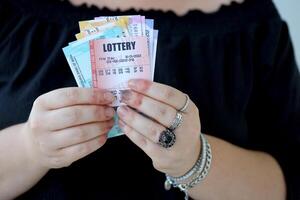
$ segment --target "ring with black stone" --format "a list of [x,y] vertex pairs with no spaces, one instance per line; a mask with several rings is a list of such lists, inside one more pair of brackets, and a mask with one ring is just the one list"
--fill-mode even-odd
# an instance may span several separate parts
[[162,131],[160,135],[158,144],[163,147],[165,148],[169,148],[173,146],[174,145],[176,141],[176,137],[174,133],[174,132],[170,131],[172,130],[167,129],[163,131]]

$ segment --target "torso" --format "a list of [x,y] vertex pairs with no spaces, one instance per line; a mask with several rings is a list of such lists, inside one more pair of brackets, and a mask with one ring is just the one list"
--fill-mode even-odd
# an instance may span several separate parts
[[189,10],[199,10],[208,13],[217,11],[222,5],[228,5],[233,2],[237,2],[241,3],[245,0],[196,0],[190,1],[174,0],[170,1],[166,0],[142,0],[144,1],[136,0],[131,0],[121,1],[124,3],[120,3],[120,1],[113,0],[104,0],[100,1],[96,0],[69,0],[75,5],[79,5],[85,3],[89,5],[94,5],[100,8],[102,7],[106,7],[112,10],[120,9],[122,11],[132,8],[145,10],[156,9],[154,10],[173,11],[178,15],[182,15],[186,14]]
[[[155,20],[155,26],[159,31],[155,73],[155,81],[172,86],[188,94],[198,107],[201,114],[201,131],[210,134],[240,146],[245,146],[254,142],[269,141],[269,134],[277,131],[262,129],[263,124],[270,124],[270,117],[265,117],[266,108],[254,101],[261,97],[254,96],[257,86],[251,85],[258,82],[255,74],[266,68],[260,69],[261,62],[265,64],[273,57],[269,50],[276,49],[277,44],[274,40],[280,19],[275,13],[270,0],[247,0],[241,5],[235,5],[220,9],[217,13],[208,15],[198,12],[192,12],[182,17],[177,17],[172,14],[154,11],[140,12],[139,9],[147,10],[155,8],[162,10],[171,10],[179,14],[179,10],[175,11],[189,2],[198,2],[198,10],[203,10],[208,0],[179,1],[153,0],[152,6],[149,0],[123,1],[126,5],[118,5],[112,0],[90,0],[88,4],[95,4],[98,8],[106,7],[111,9],[86,8],[85,6],[75,8],[67,2],[48,0],[1,0],[0,5],[0,13],[1,35],[0,68],[0,129],[27,120],[34,100],[40,95],[58,88],[76,86],[74,78],[61,49],[75,39],[74,34],[78,33],[78,21],[91,19],[98,16],[131,15],[141,14]],[[179,191],[165,191],[163,184],[166,176],[153,169],[151,160],[128,139],[122,136],[108,140],[104,147],[67,168],[51,171],[35,187],[18,199],[46,200],[75,199],[142,199],[147,200],[157,199],[172,200],[183,199]],[[136,8],[127,12],[112,11],[117,8],[123,9]],[[75,4],[82,4],[84,0],[71,0]],[[184,12],[196,7],[190,3]],[[255,47],[262,47],[263,53],[256,51]],[[266,37],[265,33],[272,33],[273,37]],[[222,0],[209,0],[214,3]],[[250,122],[262,122],[256,124]]]

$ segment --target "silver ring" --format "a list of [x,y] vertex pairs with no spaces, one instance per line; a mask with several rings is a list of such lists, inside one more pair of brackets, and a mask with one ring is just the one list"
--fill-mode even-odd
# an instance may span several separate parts
[[174,145],[176,141],[176,138],[175,133],[168,129],[165,129],[160,135],[158,144],[163,147],[165,148],[169,148],[173,146]]
[[185,111],[187,108],[190,102],[190,99],[188,95],[186,94],[184,94],[186,98],[186,100],[184,106],[180,109],[177,111],[181,112],[185,112]]
[[174,131],[181,125],[183,121],[183,117],[181,113],[179,111],[178,113],[177,111],[176,116],[171,125],[169,128],[169,130]]

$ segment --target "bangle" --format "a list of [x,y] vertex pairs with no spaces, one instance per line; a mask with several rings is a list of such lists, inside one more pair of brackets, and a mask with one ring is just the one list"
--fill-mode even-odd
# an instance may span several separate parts
[[204,134],[200,134],[201,144],[201,151],[199,155],[198,159],[192,169],[182,176],[178,177],[173,177],[167,174],[166,173],[165,189],[168,190],[173,186],[178,188],[185,193],[185,200],[188,200],[188,190],[192,188],[196,185],[203,181],[206,177],[207,176],[211,166],[212,156],[211,150],[211,146],[203,135]]
[[207,143],[202,141],[204,141],[202,133],[200,136],[201,140],[201,150],[199,154],[198,160],[197,160],[195,165],[185,174],[182,176],[178,177],[174,177],[167,175],[168,176],[173,180],[177,182],[183,181],[189,178],[193,175],[194,175],[196,171],[203,171],[206,157],[207,151],[206,153]]

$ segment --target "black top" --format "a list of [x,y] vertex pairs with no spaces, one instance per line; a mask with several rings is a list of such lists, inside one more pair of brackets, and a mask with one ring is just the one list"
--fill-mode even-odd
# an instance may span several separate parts
[[[200,111],[202,132],[216,136],[239,146],[269,153],[277,159],[284,172],[288,188],[289,199],[300,200],[300,166],[297,162],[300,148],[300,79],[287,26],[279,16],[271,0],[249,0],[241,5],[234,3],[229,7],[223,7],[215,14],[205,14],[199,11],[191,11],[182,17],[178,17],[173,12],[149,11],[131,9],[125,12],[113,12],[106,8],[99,9],[95,7],[88,8],[87,6],[73,7],[70,3],[50,0],[2,0],[0,6],[0,129],[26,121],[35,98],[44,93],[62,87],[77,86],[61,49],[75,39],[73,35],[79,31],[77,22],[99,16],[134,14],[139,14],[155,19],[155,27],[160,30],[158,45],[155,81],[173,86],[188,94],[197,105]],[[167,193],[163,188],[164,175],[153,169],[151,161],[146,155],[124,136],[109,140],[103,148],[67,168],[52,170],[35,186],[19,199],[56,199],[182,199],[182,194],[176,190]]]

